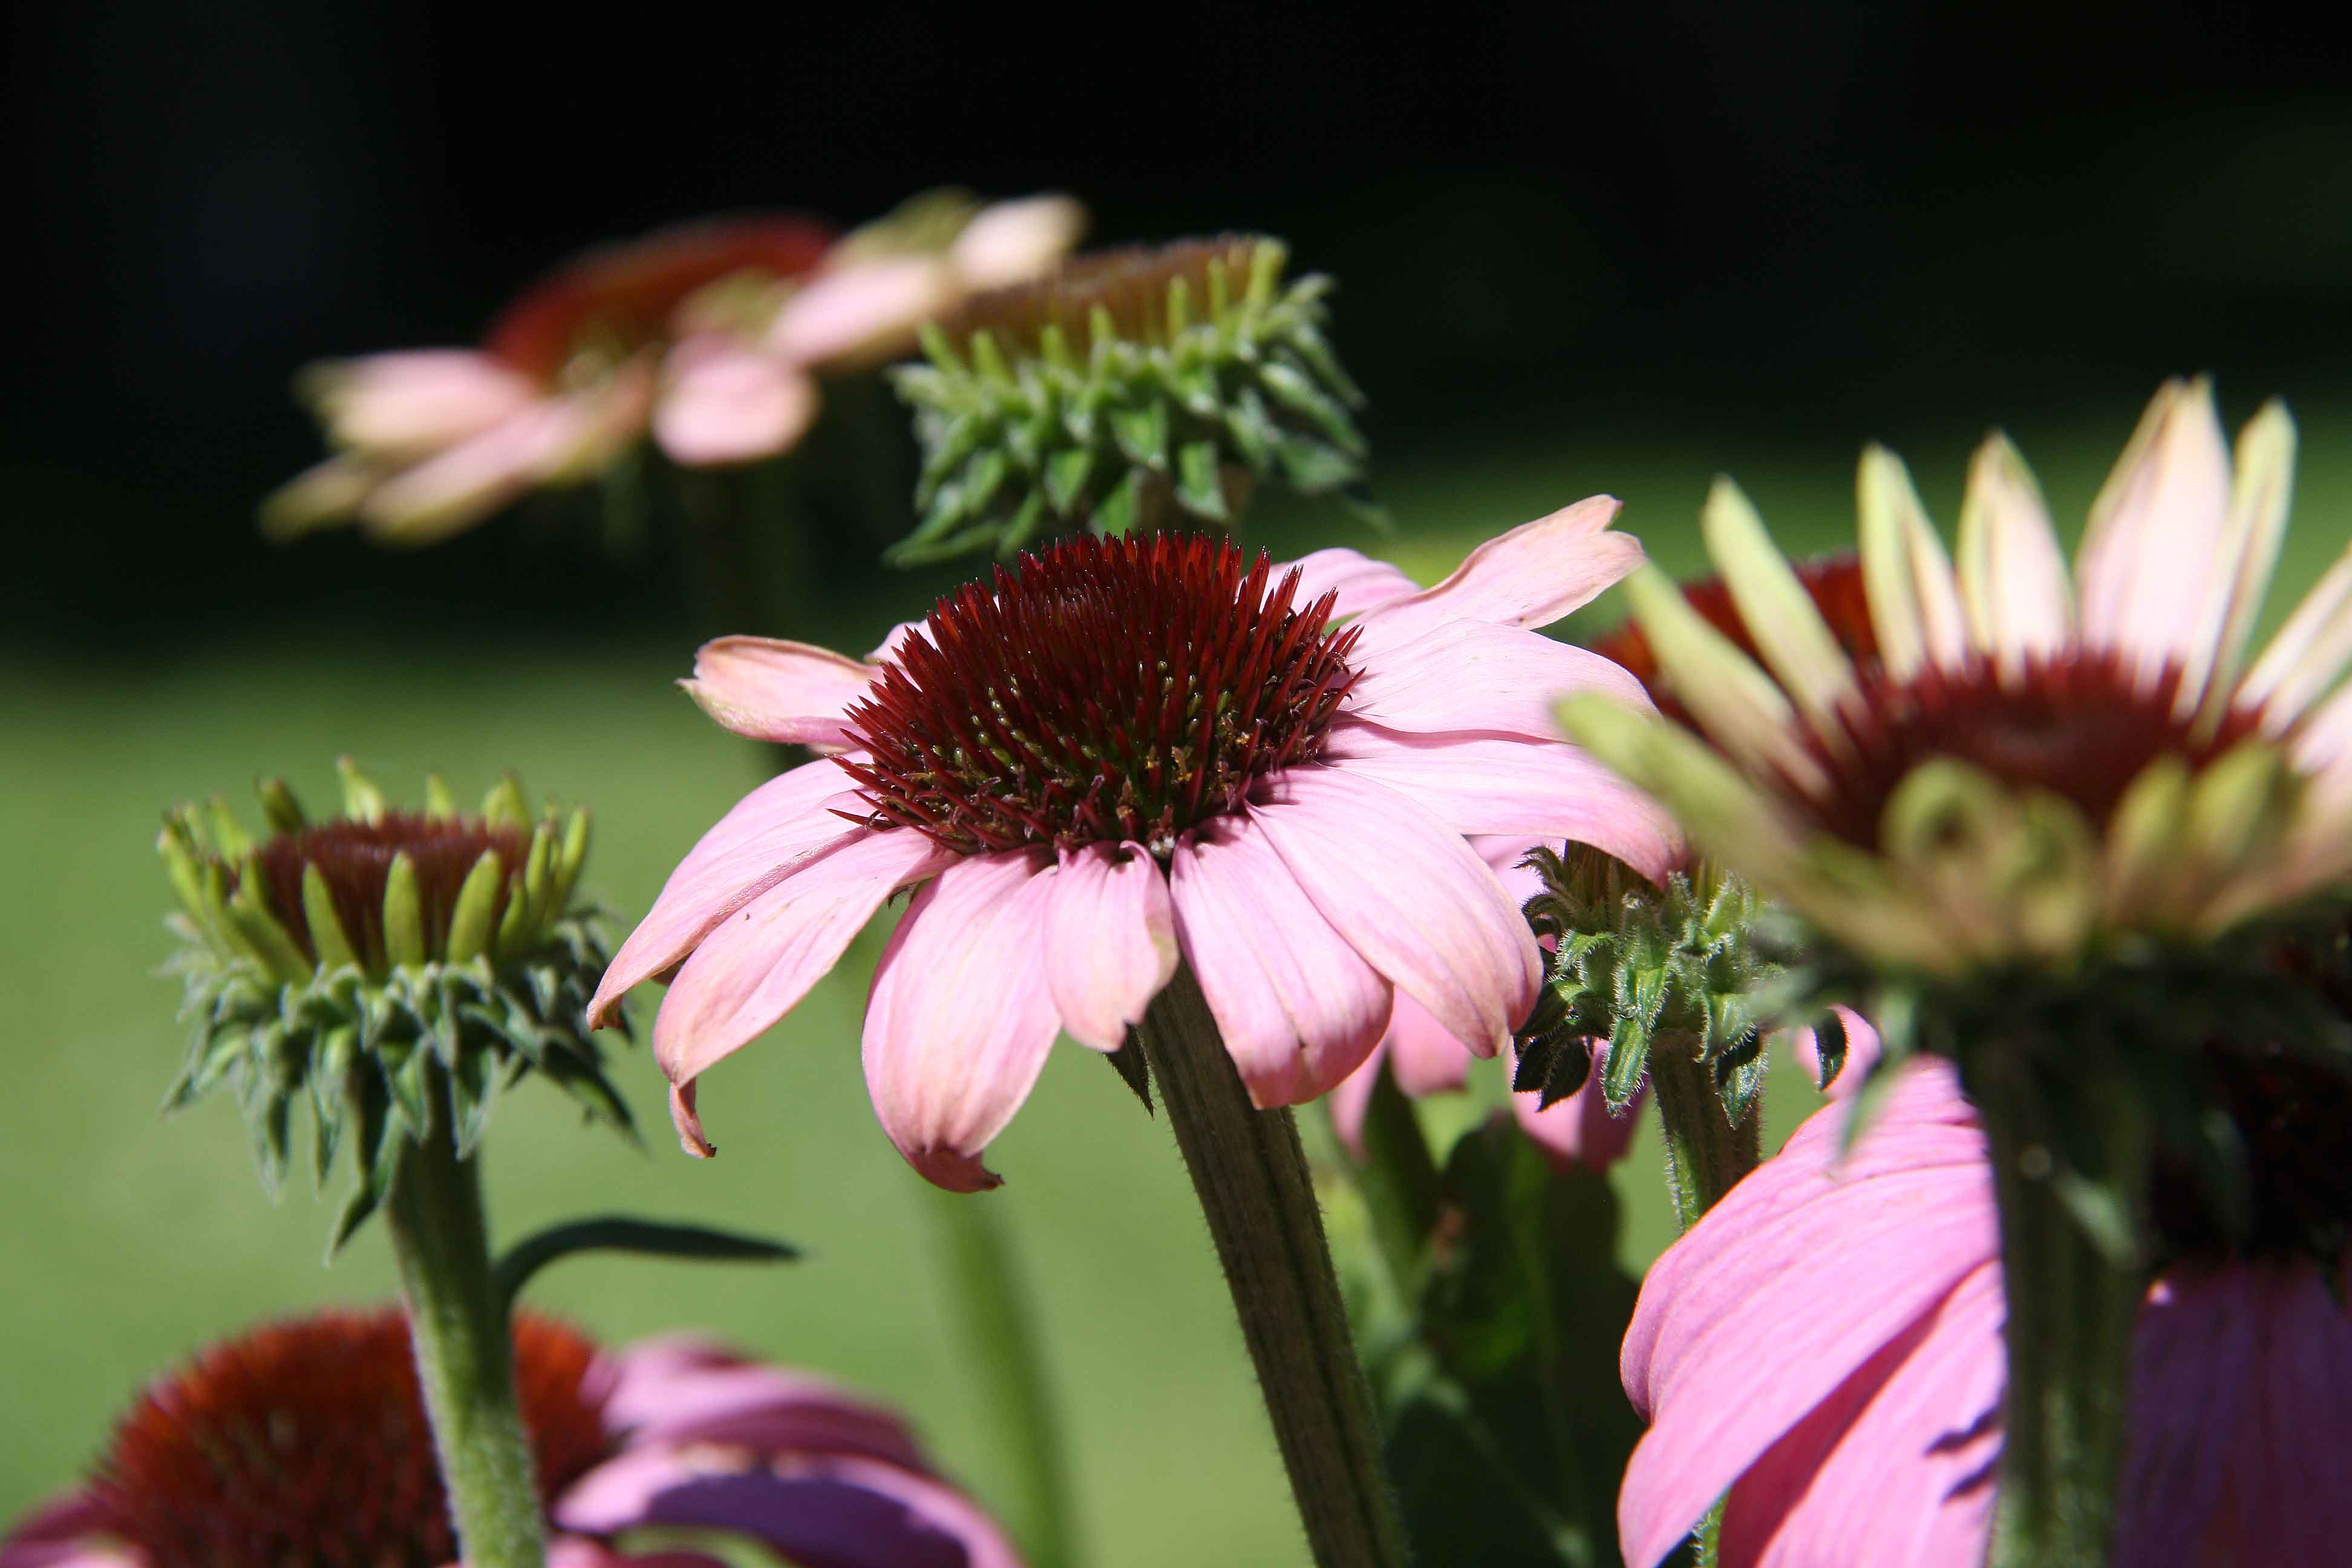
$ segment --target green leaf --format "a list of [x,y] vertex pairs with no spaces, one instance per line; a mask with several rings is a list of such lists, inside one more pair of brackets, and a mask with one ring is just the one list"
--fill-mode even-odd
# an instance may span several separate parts
[[619,1251],[680,1260],[778,1263],[798,1259],[801,1250],[788,1243],[713,1228],[618,1215],[600,1215],[557,1225],[537,1233],[509,1248],[494,1266],[494,1288],[509,1308],[530,1277],[551,1263],[586,1250]]

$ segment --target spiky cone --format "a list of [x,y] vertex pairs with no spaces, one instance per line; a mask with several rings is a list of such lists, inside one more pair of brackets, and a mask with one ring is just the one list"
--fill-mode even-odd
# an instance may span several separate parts
[[265,1187],[278,1192],[291,1161],[297,1106],[310,1103],[313,1176],[323,1186],[343,1142],[352,1145],[359,1180],[331,1231],[331,1256],[383,1201],[403,1152],[443,1130],[459,1161],[470,1157],[498,1096],[533,1068],[571,1093],[593,1118],[631,1132],[627,1108],[606,1079],[583,1013],[608,960],[592,908],[574,901],[590,832],[586,810],[534,816],[511,774],[488,794],[478,816],[462,816],[436,776],[423,813],[391,810],[381,789],[345,759],[342,816],[311,823],[282,780],[259,786],[270,836],[257,839],[219,800],[170,812],[157,843],[183,907],[170,921],[183,943],[170,966],[184,982],[183,1017],[194,1026],[188,1061],[164,1101],[173,1112],[226,1086],[242,1107]]
[[889,559],[908,565],[990,548],[1008,560],[1037,533],[1086,527],[1099,534],[1234,523],[1257,483],[1271,478],[1305,495],[1350,494],[1362,481],[1367,447],[1352,415],[1364,402],[1325,337],[1329,279],[1315,274],[1285,282],[1287,247],[1267,237],[1225,237],[1079,255],[1035,282],[980,295],[922,337],[928,361],[893,373],[899,396],[913,407],[925,461],[915,500],[921,520]]
[[1825,988],[1867,987],[1890,1062],[1920,1048],[1953,1058],[1988,1131],[2008,1284],[2009,1429],[1993,1559],[1999,1564],[2105,1562],[2123,1432],[2129,1338],[2151,1248],[2145,1198],[2153,1161],[2176,1156],[2223,1194],[2243,1177],[2244,1152],[2213,1103],[2202,1054],[2210,1039],[2266,1037],[2339,1076],[2352,1070],[2343,1023],[2276,984],[2270,965],[2280,929],[2352,868],[2352,696],[2336,688],[2352,649],[2352,556],[2324,577],[2258,658],[2246,658],[2285,526],[2294,433],[2283,407],[2268,405],[2244,429],[2233,464],[2205,384],[2162,387],[2096,501],[2071,580],[2038,489],[2014,447],[1996,435],[1977,454],[1962,509],[1955,570],[1897,459],[1874,447],[1860,472],[1861,571],[1877,658],[1859,662],[1727,480],[1708,500],[1704,531],[1761,667],[1653,574],[1628,583],[1645,635],[1697,729],[1574,697],[1562,710],[1570,735],[1672,807],[1696,841],[1803,916],[1817,935]]

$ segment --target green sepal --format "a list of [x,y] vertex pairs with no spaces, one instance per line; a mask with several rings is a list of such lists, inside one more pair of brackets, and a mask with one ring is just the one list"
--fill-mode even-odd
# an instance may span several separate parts
[[1097,466],[1097,455],[1092,446],[1081,446],[1051,455],[1044,466],[1044,492],[1047,503],[1056,514],[1075,515]]
[[528,832],[532,826],[531,812],[519,778],[511,772],[507,772],[485,795],[480,814],[488,826]]
[[225,900],[226,919],[268,972],[280,980],[299,980],[311,973],[312,965],[263,902],[260,879],[248,864],[246,874],[240,875],[236,889]]
[[275,834],[288,836],[300,833],[308,825],[306,815],[289,785],[282,778],[271,777],[260,781],[257,788],[265,816]]
[[436,820],[454,820],[459,816],[454,796],[442,775],[436,772],[425,774],[426,817]]
[[1119,1049],[1107,1054],[1105,1058],[1131,1092],[1135,1094],[1147,1114],[1156,1114],[1152,1099],[1149,1064],[1143,1052],[1131,1034]]
[[316,864],[304,865],[301,889],[304,917],[319,969],[331,970],[348,965],[363,965],[363,961],[343,931],[324,876]]
[[1109,408],[1108,418],[1118,447],[1131,463],[1162,472],[1169,468],[1170,421],[1165,405],[1156,402],[1141,408]]
[[383,907],[383,929],[386,961],[394,967],[415,968],[425,963],[428,952],[419,887],[413,858],[404,851],[395,854],[388,872]]
[[476,860],[464,880],[453,910],[446,947],[446,961],[453,964],[466,964],[487,951],[495,930],[494,913],[505,879],[505,868],[496,849],[488,849]]
[[213,852],[224,860],[233,863],[244,860],[255,847],[255,841],[231,810],[225,796],[216,794],[206,802],[205,827]]
[[379,786],[362,771],[352,757],[344,754],[336,760],[344,798],[344,816],[348,818],[373,824],[381,821],[388,809],[386,798]]
[[1211,441],[1188,442],[1178,453],[1177,500],[1185,510],[1201,517],[1223,522],[1231,519],[1224,499],[1217,445]]
[[1130,531],[1139,520],[1141,510],[1140,493],[1143,476],[1139,470],[1129,470],[1121,480],[1097,505],[1089,525],[1093,531],[1108,536],[1118,536]]

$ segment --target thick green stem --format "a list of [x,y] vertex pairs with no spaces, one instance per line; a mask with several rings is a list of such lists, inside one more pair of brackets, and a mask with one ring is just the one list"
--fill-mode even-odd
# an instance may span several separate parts
[[493,1272],[476,1162],[458,1158],[446,1123],[404,1147],[386,1209],[418,1371],[457,1535],[467,1568],[541,1568],[544,1559],[542,1509],[531,1451],[516,1395],[509,1323]]
[[[2050,1143],[2041,1133],[2042,1108],[2023,1072],[2012,1066],[1970,1078],[1989,1138],[2000,1220],[2006,1300],[2007,1389],[1990,1568],[2095,1568],[2108,1562],[2125,1432],[2132,1340],[2147,1277],[2136,1260],[2099,1245],[2062,1194]],[[2081,1119],[2084,1147],[2102,1168],[2079,1173],[2135,1205],[2148,1178],[2149,1127],[2126,1088],[2119,1087]]]
[[927,1196],[954,1293],[953,1318],[963,1343],[965,1363],[979,1383],[982,1403],[994,1428],[992,1448],[1005,1472],[1009,1491],[999,1509],[1033,1568],[1064,1568],[1077,1558],[1067,1491],[1066,1450],[1055,1398],[1013,1247],[996,1210],[1002,1202],[931,1190]]
[[1384,1067],[1369,1099],[1360,1133],[1364,1159],[1349,1164],[1349,1173],[1367,1210],[1373,1237],[1400,1300],[1410,1310],[1418,1302],[1426,1273],[1430,1240],[1437,1220],[1439,1176],[1412,1105]]
[[1752,1109],[1737,1127],[1727,1120],[1709,1065],[1696,1058],[1697,1041],[1679,1035],[1663,1035],[1652,1043],[1647,1060],[1647,1073],[1659,1107],[1667,1163],[1667,1182],[1681,1231],[1685,1233],[1740,1179],[1755,1168],[1759,1159],[1759,1114]]
[[1290,1112],[1253,1109],[1193,976],[1181,967],[1137,1028],[1223,1268],[1316,1563],[1322,1568],[1398,1568],[1406,1553],[1380,1453],[1368,1388],[1355,1356],[1307,1167]]

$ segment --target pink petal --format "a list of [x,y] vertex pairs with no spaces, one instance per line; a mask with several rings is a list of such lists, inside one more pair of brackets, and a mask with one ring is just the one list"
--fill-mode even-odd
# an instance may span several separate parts
[[[2221,1505],[2242,1456],[2252,1458],[2245,1437],[2261,1421],[2249,1409],[2263,1398],[2262,1342],[2271,1325],[2250,1290],[2251,1270],[2177,1267],[2153,1286],[2142,1310],[2135,1339],[2130,1436],[2117,1500],[2116,1563],[2125,1564],[2181,1562],[2189,1544],[2233,1532]],[[2245,1561],[2293,1561],[2267,1554]]]
[[1362,672],[1342,708],[1345,714],[1399,731],[1441,733],[1490,732],[1558,742],[1563,739],[1553,713],[1554,704],[1572,691],[1595,689],[1637,709],[1652,709],[1646,692],[1633,675],[1596,654],[1513,626],[1467,620],[1425,623],[1379,616],[1366,620],[1353,663]]
[[572,426],[561,409],[544,402],[526,408],[468,438],[390,477],[359,502],[355,512],[370,534],[403,543],[426,544],[460,531],[488,516],[532,488],[562,448]]
[[1386,1028],[1391,1014],[1391,988],[1318,912],[1253,818],[1217,817],[1180,838],[1170,865],[1171,892],[1179,941],[1254,1103],[1262,1109],[1306,1102],[1326,1091],[1359,1068]]
[[2214,630],[2200,611],[2216,581],[2229,574],[2222,550],[2230,498],[2230,458],[2209,389],[2175,383],[2161,390],[2095,504],[2078,555],[2084,642],[2093,647],[2115,647],[2135,656],[2139,668],[2152,673],[2168,660],[2189,661],[2191,638]]
[[385,457],[411,457],[442,449],[469,438],[519,413],[537,400],[539,394],[530,380],[485,353],[452,349],[387,353],[317,367],[303,377],[334,445]]
[[110,1533],[112,1518],[93,1496],[82,1490],[55,1498],[21,1518],[6,1536],[0,1539],[0,1568],[151,1568],[141,1553],[101,1544],[96,1539]]
[[919,1444],[898,1414],[816,1375],[736,1357],[696,1340],[667,1337],[633,1344],[615,1357],[615,1382],[603,1411],[605,1424],[635,1443],[718,1444],[768,1454],[789,1452],[856,1453],[915,1468],[926,1467]]
[[1584,605],[1638,567],[1645,558],[1637,539],[1605,531],[1622,504],[1606,495],[1591,497],[1479,544],[1453,574],[1433,587],[1383,606],[1373,619],[1423,626],[1451,620],[1468,620],[1527,628],[1550,625]]
[[976,214],[958,235],[950,248],[949,260],[965,288],[976,290],[1001,288],[1030,280],[1051,268],[1076,246],[1087,228],[1087,212],[1078,202],[1066,195],[1046,195],[992,204]]
[[1462,834],[1572,841],[1596,847],[1661,883],[1683,855],[1681,836],[1664,809],[1582,752],[1565,743],[1400,732],[1365,722],[1341,722],[1329,732],[1322,760],[1370,778],[1419,804],[1451,829]]
[[1463,1089],[1472,1057],[1452,1032],[1421,1004],[1407,994],[1397,998],[1384,1041],[1398,1086],[1412,1099]]
[[844,715],[848,705],[865,697],[881,669],[814,645],[749,636],[732,636],[712,640],[698,650],[694,675],[679,684],[714,721],[740,735],[770,742],[836,746],[849,744]]
[[1542,972],[1540,953],[1517,904],[1462,837],[1402,795],[1335,766],[1291,769],[1270,782],[1250,816],[1326,920],[1372,967],[1418,1001],[1461,1043],[1481,1057],[1494,1056],[1533,1004]]
[[1646,1095],[1645,1084],[1622,1114],[1612,1113],[1599,1082],[1609,1053],[1606,1041],[1595,1041],[1592,1072],[1579,1090],[1545,1109],[1536,1092],[1512,1092],[1509,1096],[1515,1121],[1559,1170],[1605,1171],[1626,1154],[1636,1131]]
[[1029,850],[961,858],[919,893],[895,931],[877,970],[864,1028],[864,1062],[869,1094],[882,1125],[910,1164],[935,1184],[961,1193],[994,1187],[1001,1180],[982,1163],[981,1153],[1025,1100],[1059,1030],[1060,1021],[1046,978],[1046,911],[1054,882],[1047,851]]
[[[1832,1100],[1846,1100],[1857,1093],[1878,1064],[1883,1050],[1880,1037],[1873,1026],[1857,1012],[1842,1005],[1832,1009],[1844,1023],[1846,1037],[1846,1056],[1839,1076],[1825,1091]],[[1790,1031],[1787,1040],[1793,1055],[1817,1086],[1821,1080],[1822,1066],[1815,1031],[1809,1027]]]
[[698,353],[686,354],[687,343],[672,351],[669,379],[656,405],[652,430],[667,456],[688,467],[741,463],[774,456],[797,443],[814,418],[819,402],[816,385],[803,372],[772,355],[726,340]]
[[[560,1537],[549,1543],[546,1568],[728,1568],[721,1560],[694,1552],[658,1552],[651,1553],[617,1553],[599,1542],[575,1537]],[[461,1563],[451,1568],[464,1568]]]
[[894,356],[913,345],[917,326],[952,306],[959,293],[954,274],[943,260],[930,256],[900,256],[856,263],[824,275],[803,286],[786,302],[768,332],[768,345],[792,363],[814,366],[868,363]]
[[1143,846],[1094,845],[1063,855],[1054,873],[1046,911],[1045,948],[1049,985],[1065,1029],[1078,1042],[1101,1051],[1118,1051],[1125,1043],[1128,1030],[1173,974],[1179,958],[1167,879]]
[[1326,1102],[1338,1138],[1348,1153],[1360,1163],[1368,1158],[1362,1137],[1363,1123],[1381,1073],[1385,1070],[1387,1052],[1385,1043],[1376,1047],[1364,1062],[1329,1091]]
[[877,665],[895,662],[908,638],[917,637],[929,640],[926,621],[920,619],[895,624],[880,645],[866,657],[868,663]]
[[[1622,1372],[1629,1397],[1654,1424],[1635,1452],[1620,1497],[1620,1526],[1628,1563],[1655,1563],[1731,1484],[1868,1362],[1936,1308],[1965,1275],[1999,1254],[1998,1234],[1983,1140],[1947,1065],[1915,1060],[1843,1164],[1837,1161],[1846,1105],[1832,1104],[1805,1121],[1780,1153],[1748,1176],[1656,1262],[1646,1279],[1622,1349]],[[1803,1355],[1758,1354],[1759,1344],[1802,1345]]]
[[1371,559],[1350,548],[1335,547],[1312,552],[1286,566],[1300,571],[1301,579],[1292,602],[1304,606],[1328,592],[1337,593],[1333,616],[1341,619],[1362,615],[1380,606],[1420,593],[1419,585],[1394,564]]
[[1741,1478],[1727,1503],[1720,1562],[1726,1564],[1864,1563],[1889,1568],[1935,1568],[1982,1560],[1990,1533],[2005,1372],[2001,1336],[2005,1312],[2000,1266],[1988,1261],[1972,1271],[1932,1310],[1867,1362]]
[[824,809],[824,803],[852,787],[854,782],[828,758],[790,770],[753,790],[712,827],[672,873],[645,918],[615,953],[589,1007],[590,1019],[599,1028],[611,1024],[626,990],[677,965],[717,924],[814,858],[840,846],[861,829]]
[[[672,1084],[682,1090],[702,1073],[775,1024],[832,968],[864,923],[896,890],[950,866],[956,857],[911,828],[864,833],[805,866],[730,916],[707,936],[680,970],[656,1016],[653,1045],[656,1061]],[[690,1099],[672,1103],[682,1141],[690,1153],[709,1154]]]

